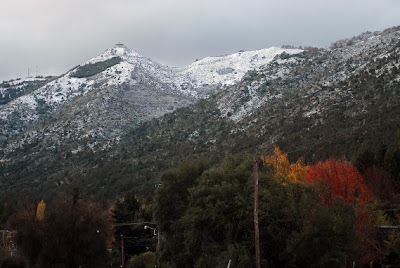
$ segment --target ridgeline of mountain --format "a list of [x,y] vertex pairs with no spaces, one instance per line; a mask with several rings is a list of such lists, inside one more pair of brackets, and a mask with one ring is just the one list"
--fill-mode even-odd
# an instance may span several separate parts
[[[9,101],[0,107],[0,140],[4,140],[8,143],[2,152],[9,153],[28,144],[46,141],[43,146],[48,147],[57,146],[91,137],[97,140],[106,140],[111,141],[119,138],[126,130],[151,119],[193,103],[200,98],[207,97],[209,93],[240,80],[247,71],[270,61],[279,53],[296,53],[300,50],[273,48],[257,51],[244,52],[222,57],[207,58],[199,61],[181,70],[159,64],[122,45],[118,44],[101,55],[90,60],[52,81],[39,79],[35,82],[48,82],[43,86],[27,92]],[[12,88],[1,88],[1,90],[16,91]],[[20,83],[27,83],[26,79]]]
[[206,58],[180,70],[158,64],[120,45],[74,69],[62,76],[31,92],[16,98],[0,107],[0,125],[3,141],[0,171],[0,188],[3,193],[17,195],[25,191],[37,195],[49,194],[72,183],[78,183],[89,192],[111,197],[128,190],[142,193],[157,184],[158,173],[185,158],[204,155],[215,163],[227,152],[268,153],[276,143],[294,159],[302,157],[307,163],[332,156],[346,156],[351,159],[362,146],[373,147],[388,146],[397,140],[396,134],[400,128],[400,71],[400,26],[380,32],[367,32],[352,38],[336,42],[328,49],[309,48],[302,50],[287,50],[275,48],[252,52],[242,52],[227,56]]

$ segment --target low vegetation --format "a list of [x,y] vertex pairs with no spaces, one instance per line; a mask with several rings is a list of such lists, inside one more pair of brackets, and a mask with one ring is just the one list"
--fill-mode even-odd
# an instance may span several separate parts
[[119,57],[112,57],[114,58],[107,59],[107,60],[94,63],[90,63],[80,66],[78,66],[74,72],[70,75],[71,77],[82,78],[89,77],[99,73],[121,62],[123,60]]

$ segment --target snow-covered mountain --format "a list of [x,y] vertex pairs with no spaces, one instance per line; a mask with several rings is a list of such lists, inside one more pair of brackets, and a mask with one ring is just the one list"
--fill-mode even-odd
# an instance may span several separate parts
[[292,102],[296,95],[308,100],[304,107],[298,107],[303,111],[303,116],[315,118],[324,113],[332,100],[337,101],[338,105],[343,102],[351,103],[356,97],[354,91],[348,88],[355,88],[355,84],[344,87],[344,81],[351,81],[357,85],[363,83],[361,79],[366,73],[384,81],[388,73],[394,77],[392,83],[400,82],[399,78],[395,78],[400,64],[398,60],[400,47],[400,27],[393,27],[381,32],[366,32],[354,37],[334,42],[329,49],[308,48],[303,53],[290,55],[285,53],[279,54],[270,64],[261,66],[256,72],[248,72],[247,78],[234,85],[232,89],[220,95],[218,101],[218,107],[223,117],[237,122],[250,115],[259,108],[279,99],[288,106],[299,105]]
[[121,45],[116,46],[59,77],[43,81],[44,85],[14,94],[9,94],[18,84],[1,83],[6,101],[0,105],[0,135],[4,136],[0,148],[0,192],[13,197],[21,188],[39,197],[45,192],[54,192],[74,181],[80,183],[88,192],[113,197],[127,190],[142,193],[156,184],[159,172],[187,158],[201,155],[215,162],[226,153],[266,153],[276,144],[295,159],[301,158],[311,162],[332,156],[346,156],[350,159],[361,147],[398,146],[396,134],[400,128],[398,117],[400,109],[400,27],[394,27],[380,32],[367,32],[355,37],[336,42],[329,48],[282,49],[274,48],[257,51],[242,52],[226,56],[204,58],[184,68],[173,68],[159,64]]
[[290,55],[302,52],[302,49],[286,49],[274,47],[252,51],[240,51],[240,52],[224,56],[216,57],[207,57],[193,63],[181,70],[180,75],[190,82],[190,86],[195,89],[202,96],[207,96],[210,92],[210,86],[216,86],[218,92],[222,89],[235,84],[241,80],[248,71],[253,70],[257,70],[261,67],[266,65],[272,61],[277,55],[284,53]]
[[[197,100],[208,96],[240,81],[249,70],[257,69],[273,60],[275,56],[282,53],[294,54],[302,51],[297,49],[272,48],[254,51],[241,52],[230,55],[218,57],[209,57],[195,62],[184,68],[175,68],[163,65],[153,61],[128,48],[121,44],[117,44],[100,55],[85,62],[57,78],[31,80],[45,84],[28,92],[23,92],[16,96],[0,107],[0,140],[7,141],[5,152],[11,152],[28,144],[45,142],[48,146],[59,146],[64,143],[80,140],[90,137],[100,140],[116,140],[128,129],[138,124],[163,115],[176,109],[193,103]],[[0,93],[15,90],[11,87],[13,83],[1,83]],[[28,82],[24,80],[21,84]]]

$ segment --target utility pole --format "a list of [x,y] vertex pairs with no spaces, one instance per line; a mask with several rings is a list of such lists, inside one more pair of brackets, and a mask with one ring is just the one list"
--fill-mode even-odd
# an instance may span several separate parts
[[256,157],[254,159],[254,218],[255,238],[255,246],[256,268],[260,268],[261,267],[260,262],[260,248],[259,229],[258,208],[258,188],[259,184],[258,179],[258,161]]
[[151,227],[147,225],[143,227],[145,228],[143,229],[149,229],[153,230],[153,232],[155,240],[155,246],[156,262],[155,267],[160,267],[159,260],[159,256],[160,238],[160,234],[158,229]]
[[159,257],[160,253],[160,234],[158,228],[157,230],[157,238],[156,236],[157,244],[156,251],[157,263],[157,267],[159,268],[160,266],[160,255]]
[[[156,259],[158,259],[158,240],[157,231],[158,230],[154,229],[154,233],[155,245],[155,249]],[[155,267],[159,267],[156,263]]]
[[121,237],[121,266],[119,267],[124,268],[124,239],[123,235],[119,236]]
[[6,230],[1,230],[2,234],[2,247],[6,248],[5,247],[5,234]]

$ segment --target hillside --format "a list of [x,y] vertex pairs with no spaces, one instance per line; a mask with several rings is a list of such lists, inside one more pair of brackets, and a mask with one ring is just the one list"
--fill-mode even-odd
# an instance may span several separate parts
[[4,105],[13,100],[17,98],[30,93],[41,87],[54,78],[54,77],[32,77],[28,78],[22,79],[17,79],[9,81],[3,81],[0,85],[0,105]]
[[[46,148],[56,148],[74,143],[78,147],[77,143],[88,138],[95,140],[90,145],[93,150],[102,150],[104,141],[111,143],[117,142],[126,130],[151,119],[193,103],[197,100],[239,81],[247,71],[267,63],[276,55],[283,52],[291,54],[300,52],[302,50],[273,48],[256,51],[243,52],[225,56],[202,59],[183,69],[172,68],[157,63],[118,43],[116,46],[78,66],[52,81],[44,80],[36,83],[36,88],[32,86],[22,94],[17,93],[20,87],[6,88],[4,95],[8,102],[0,108],[0,140],[5,141],[1,151],[2,155],[16,154],[18,150],[24,150],[38,144]],[[228,73],[227,66],[231,66]]]
[[[61,130],[46,136],[42,131],[42,137],[23,144],[12,141],[4,146],[1,169],[0,188],[6,195],[27,193],[35,195],[50,195],[72,183],[77,184],[89,192],[111,198],[127,190],[141,194],[158,184],[158,173],[183,159],[204,155],[212,162],[218,162],[228,152],[235,153],[246,152],[255,154],[271,152],[273,144],[277,144],[293,159],[302,158],[308,163],[334,156],[343,156],[352,159],[362,147],[374,148],[391,146],[397,139],[396,134],[400,128],[400,71],[400,28],[396,27],[381,32],[365,33],[356,37],[336,42],[328,49],[309,48],[295,53],[273,53],[270,60],[258,65],[247,65],[258,69],[246,72],[244,76],[231,81],[229,76],[236,73],[224,65],[219,65],[218,59],[206,58],[203,63],[208,62],[207,70],[212,69],[217,74],[211,78],[204,74],[206,83],[194,78],[186,83],[177,83],[192,73],[200,73],[201,61],[182,71],[176,72],[167,92],[181,92],[176,95],[187,101],[155,116],[148,117],[134,124],[130,122],[125,125],[126,132],[118,132],[116,141],[110,144],[110,139],[100,140],[100,134],[83,135],[86,130],[71,131],[71,125],[59,125],[67,138],[69,132],[78,133],[74,142],[57,144]],[[71,115],[70,119],[62,122],[73,122],[79,114],[99,110],[109,111],[96,102],[91,108],[83,109],[96,95],[94,91],[85,93],[80,99],[81,107],[77,103],[65,105],[50,117],[23,134],[30,136],[49,126],[56,126],[59,118]],[[115,57],[110,51],[110,56],[106,55],[88,62],[92,65]],[[131,84],[125,83],[126,92],[134,91],[136,97],[139,91]],[[117,105],[127,98],[112,97],[110,105]],[[150,74],[137,73],[141,80],[146,82]],[[110,131],[120,126],[120,120],[116,120],[116,124],[110,126]],[[205,90],[201,86],[209,85],[209,80],[217,83]],[[204,99],[207,93],[216,90],[216,94]],[[111,87],[105,96],[115,94]],[[79,123],[86,126],[92,119]],[[111,72],[116,82],[120,77]],[[219,73],[226,75],[224,79],[218,78]],[[147,82],[150,89],[157,85]],[[148,96],[143,96],[143,101],[148,101]],[[122,81],[127,77],[121,74]]]

